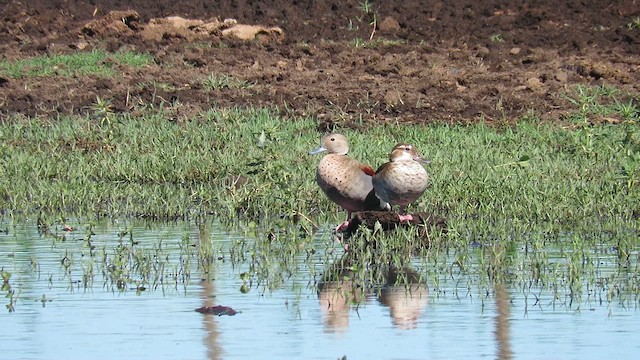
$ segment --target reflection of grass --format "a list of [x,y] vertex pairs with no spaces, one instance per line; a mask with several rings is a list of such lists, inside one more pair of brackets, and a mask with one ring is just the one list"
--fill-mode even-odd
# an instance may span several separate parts
[[10,272],[4,271],[3,268],[0,272],[2,279],[2,285],[0,289],[0,292],[6,293],[4,297],[8,299],[8,304],[5,305],[9,313],[15,311],[15,305],[17,301],[18,295],[15,288],[14,290],[10,283],[10,279],[12,275]]
[[58,76],[69,77],[75,76],[94,75],[109,77],[115,76],[116,72],[113,68],[115,64],[136,67],[140,67],[153,61],[151,55],[130,52],[114,53],[109,53],[99,50],[95,50],[90,52],[81,52],[70,54],[35,57],[21,60],[14,61],[0,60],[0,75],[7,76],[13,78]]

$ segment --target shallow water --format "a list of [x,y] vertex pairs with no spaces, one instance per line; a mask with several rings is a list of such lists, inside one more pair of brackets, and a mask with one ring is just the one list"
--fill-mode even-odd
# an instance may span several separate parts
[[[475,288],[468,289],[468,279],[456,278],[455,274],[442,277],[438,285],[412,283],[399,286],[375,286],[370,289],[352,288],[349,281],[320,284],[330,251],[341,252],[326,233],[317,233],[313,239],[314,252],[299,251],[292,259],[281,258],[272,265],[278,271],[263,273],[267,267],[255,263],[269,261],[268,256],[261,259],[249,239],[239,234],[225,233],[215,222],[203,227],[188,223],[143,225],[119,223],[100,224],[92,228],[91,245],[86,241],[89,227],[80,223],[73,232],[65,232],[59,224],[44,235],[32,222],[14,227],[3,222],[0,227],[9,231],[0,235],[0,266],[3,272],[12,273],[9,282],[15,298],[2,298],[3,303],[14,305],[0,312],[2,328],[2,359],[103,359],[126,358],[175,359],[335,359],[345,355],[351,359],[415,359],[492,358],[541,359],[635,358],[640,352],[640,315],[637,296],[625,301],[600,302],[593,289],[585,291],[580,306],[570,305],[546,291],[538,291],[536,297],[513,286],[498,286],[484,295]],[[156,266],[157,277],[143,283],[145,290],[136,291],[135,283],[120,284],[107,274],[115,269],[117,249],[128,249],[129,277],[134,280],[143,281],[134,266]],[[215,260],[208,276],[197,263],[198,243],[211,242]],[[193,309],[215,305],[229,306],[240,312],[234,316],[203,315]],[[616,273],[614,262],[601,257],[602,274]],[[416,259],[415,270],[433,274],[434,269]],[[131,252],[154,260],[146,263],[132,260]],[[249,292],[241,293],[242,273],[252,273],[245,281]],[[83,277],[92,268],[93,276]]]

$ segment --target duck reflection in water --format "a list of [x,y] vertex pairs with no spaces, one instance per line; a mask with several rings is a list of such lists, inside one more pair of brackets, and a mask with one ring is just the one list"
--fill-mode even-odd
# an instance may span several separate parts
[[399,329],[413,329],[417,327],[418,320],[424,311],[428,302],[428,289],[425,283],[420,281],[420,276],[413,270],[406,268],[399,270],[394,268],[380,269],[384,274],[385,284],[365,286],[356,281],[356,275],[351,273],[348,262],[340,261],[325,272],[324,278],[318,285],[318,294],[325,330],[329,332],[344,332],[348,329],[350,313],[368,300],[374,298],[375,289],[379,289],[378,294],[378,301],[389,308],[392,324]]
[[367,292],[365,287],[354,281],[355,278],[352,269],[349,258],[344,257],[330,266],[325,270],[322,281],[317,285],[319,301],[326,332],[333,332],[340,333],[344,332],[348,329],[350,312],[352,308],[357,308],[361,304],[366,302]]
[[366,301],[366,292],[363,286],[359,286],[352,281],[349,280],[345,281],[332,281],[322,282],[318,287],[318,294],[323,320],[325,327],[325,331],[342,333],[348,329],[350,311],[353,307],[355,308]]
[[408,268],[404,268],[400,270],[391,267],[387,275],[387,284],[381,289],[378,301],[389,308],[393,324],[398,328],[407,330],[416,328],[420,317],[424,311],[428,302],[428,288],[426,284],[421,282],[419,274]]

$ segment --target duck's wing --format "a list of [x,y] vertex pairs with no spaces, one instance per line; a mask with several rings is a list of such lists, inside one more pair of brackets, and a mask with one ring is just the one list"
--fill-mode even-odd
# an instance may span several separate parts
[[366,174],[370,176],[371,176],[375,175],[376,171],[369,165],[361,163],[358,163],[358,167]]
[[391,162],[388,162],[381,165],[375,170],[374,175],[377,174],[381,173],[383,170],[391,164]]

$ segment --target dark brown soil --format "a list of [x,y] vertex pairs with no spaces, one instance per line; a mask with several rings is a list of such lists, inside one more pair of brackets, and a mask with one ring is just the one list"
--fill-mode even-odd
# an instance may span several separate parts
[[436,229],[443,233],[447,233],[446,219],[426,212],[420,212],[411,214],[413,220],[407,221],[401,221],[398,214],[394,212],[378,211],[367,211],[365,212],[357,212],[350,221],[346,229],[342,230],[343,239],[346,239],[350,237],[360,229],[361,225],[363,225],[370,229],[375,231],[377,226],[386,231],[395,229],[401,227],[417,227],[419,237],[428,245],[428,237],[431,230]]
[[[122,78],[107,79],[94,76],[50,79],[0,77],[0,117],[16,112],[31,116],[87,112],[98,96],[111,101],[118,112],[134,111],[137,106],[163,103],[174,117],[189,117],[215,106],[240,106],[251,105],[277,107],[286,115],[309,115],[319,118],[320,127],[366,125],[368,121],[424,123],[431,122],[511,121],[529,111],[548,120],[559,120],[574,107],[566,96],[576,84],[608,84],[637,95],[640,85],[640,29],[627,25],[640,15],[640,0],[515,0],[437,0],[373,1],[369,14],[362,9],[363,0],[297,1],[236,1],[98,0],[88,1],[66,0],[0,1],[0,57],[12,60],[40,54],[54,54],[101,48],[112,51],[126,49],[152,53],[156,63],[141,69],[121,68]],[[268,29],[249,41],[224,37],[222,30],[153,28],[151,19],[169,16],[206,20],[234,18],[238,23],[282,28],[282,33]],[[212,73],[229,74],[253,84],[249,89],[206,90],[202,81]],[[373,41],[356,48],[356,38],[365,44],[373,34]],[[403,42],[385,43],[381,40],[399,40]]]

